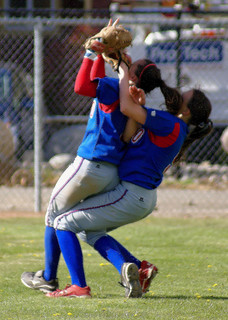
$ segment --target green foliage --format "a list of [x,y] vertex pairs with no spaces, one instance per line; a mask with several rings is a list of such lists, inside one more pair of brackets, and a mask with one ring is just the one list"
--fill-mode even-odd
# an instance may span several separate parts
[[[224,219],[158,219],[151,216],[144,220],[121,228],[111,233],[135,255],[140,259],[145,259],[157,265],[159,269],[159,275],[153,281],[149,292],[142,299],[125,299],[124,294],[124,289],[118,285],[119,277],[117,271],[91,248],[83,243],[84,262],[87,281],[92,291],[93,299],[60,298],[56,299],[47,298],[43,293],[29,289],[22,285],[20,281],[21,273],[25,271],[36,271],[44,268],[44,251],[43,246],[44,220],[39,218],[0,219],[0,320],[14,319],[25,320],[54,319],[58,320],[75,319],[86,320],[110,319],[122,320],[127,319],[170,320],[185,319],[220,320],[227,319],[228,309],[228,296],[227,292],[228,282],[228,256],[227,252],[228,244],[227,232],[228,220]],[[61,258],[58,275],[61,289],[70,281],[68,272],[63,260]]]

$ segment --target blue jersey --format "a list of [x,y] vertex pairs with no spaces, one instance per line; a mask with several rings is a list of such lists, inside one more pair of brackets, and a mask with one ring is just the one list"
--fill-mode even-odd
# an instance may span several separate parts
[[145,125],[140,128],[131,140],[125,155],[123,158],[119,167],[119,175],[121,180],[127,181],[148,189],[154,189],[161,183],[165,170],[171,165],[175,157],[178,153],[185,139],[188,132],[188,128],[185,122],[165,111],[151,109],[147,109],[147,116]]
[[119,139],[125,128],[127,117],[122,114],[120,110],[119,91],[119,80],[112,78],[106,77],[101,79],[96,79],[99,81],[96,93],[96,97],[93,102],[89,117],[85,134],[82,142],[78,149],[78,155],[89,160],[100,161],[106,161],[118,165],[125,151],[125,144]]

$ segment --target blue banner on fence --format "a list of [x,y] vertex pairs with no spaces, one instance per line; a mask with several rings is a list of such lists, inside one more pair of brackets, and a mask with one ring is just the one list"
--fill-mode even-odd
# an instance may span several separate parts
[[180,48],[180,50],[177,50],[177,42],[173,42],[157,43],[146,47],[147,57],[156,63],[161,63],[166,64],[171,63],[175,63],[179,52],[180,61],[186,63],[202,63],[221,62],[223,59],[223,45],[222,41],[217,40],[209,41],[201,40],[199,41],[182,41]]

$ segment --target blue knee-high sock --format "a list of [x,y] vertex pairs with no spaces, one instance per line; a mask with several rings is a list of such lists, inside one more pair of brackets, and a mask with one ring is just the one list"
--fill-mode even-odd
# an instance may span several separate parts
[[81,247],[77,237],[74,233],[70,231],[60,230],[56,230],[56,232],[61,250],[63,256],[71,277],[72,285],[77,285],[81,287],[85,287],[86,283],[83,265],[83,257]]
[[121,275],[121,267],[123,263],[127,262],[131,262],[135,263],[140,269],[141,262],[136,258],[124,247],[116,240],[110,236],[108,235],[102,237],[95,242],[94,247],[100,254],[101,256],[113,264]]
[[49,281],[53,279],[56,279],[58,266],[61,251],[59,245],[55,230],[53,227],[46,226],[45,231],[44,239],[45,251],[45,267],[44,276],[45,280]]

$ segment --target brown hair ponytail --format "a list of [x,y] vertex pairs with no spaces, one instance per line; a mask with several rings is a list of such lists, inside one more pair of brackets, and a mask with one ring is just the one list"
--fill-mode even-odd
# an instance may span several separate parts
[[198,90],[199,89],[194,89],[192,97],[188,103],[187,107],[188,107],[191,113],[191,118],[189,124],[193,127],[192,131],[190,125],[190,131],[184,142],[180,151],[176,158],[175,157],[174,163],[179,162],[183,157],[185,152],[192,143],[196,140],[202,138],[207,135],[212,131],[213,127],[213,122],[209,118],[212,108],[211,104],[209,100],[202,91]]
[[181,107],[183,100],[183,99],[181,95],[178,91],[177,89],[167,86],[165,82],[161,79],[160,82],[160,89],[165,99],[165,103],[166,105],[167,111],[174,115],[176,115],[179,111]]

